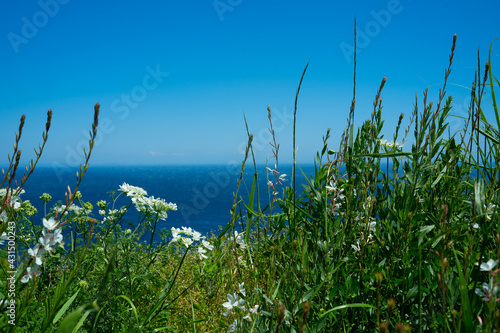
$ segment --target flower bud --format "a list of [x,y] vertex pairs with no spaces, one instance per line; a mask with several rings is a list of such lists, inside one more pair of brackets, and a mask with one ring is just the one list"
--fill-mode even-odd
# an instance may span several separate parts
[[387,302],[389,311],[392,312],[394,309],[396,305],[396,299],[392,297],[390,297]]

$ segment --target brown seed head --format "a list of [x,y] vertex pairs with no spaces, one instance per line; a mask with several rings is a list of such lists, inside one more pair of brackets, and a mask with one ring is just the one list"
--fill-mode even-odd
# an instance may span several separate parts
[[283,322],[285,315],[285,309],[286,309],[284,304],[281,304],[278,308],[278,321],[279,323]]
[[50,108],[47,113],[46,131],[47,133],[49,130],[51,125],[52,111]]
[[394,309],[396,305],[396,299],[394,297],[390,297],[387,302],[389,311],[395,310]]

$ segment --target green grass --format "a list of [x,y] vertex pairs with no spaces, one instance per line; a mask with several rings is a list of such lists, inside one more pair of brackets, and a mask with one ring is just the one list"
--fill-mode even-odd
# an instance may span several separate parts
[[[71,231],[72,237],[43,255],[38,276],[21,283],[26,267],[35,267],[35,260],[23,252],[13,261],[18,267],[15,285],[16,312],[15,325],[9,325],[8,307],[3,304],[0,330],[7,332],[339,332],[477,332],[500,332],[500,309],[497,305],[499,280],[500,239],[499,198],[500,156],[499,137],[500,119],[495,96],[499,83],[493,75],[491,57],[483,69],[479,65],[471,93],[470,111],[461,131],[450,133],[449,120],[453,113],[453,100],[445,94],[456,42],[455,35],[442,89],[436,101],[431,103],[425,90],[422,102],[418,98],[407,122],[402,114],[390,142],[383,139],[382,95],[386,77],[376,91],[371,118],[354,127],[355,97],[351,105],[346,129],[341,135],[341,145],[336,150],[329,147],[330,130],[323,137],[323,146],[314,158],[315,170],[303,188],[294,188],[299,164],[286,184],[280,184],[279,145],[272,126],[272,109],[268,107],[269,128],[272,135],[270,169],[266,177],[269,182],[269,204],[262,207],[250,130],[247,126],[248,143],[227,227],[202,242],[194,231],[177,237],[178,231],[156,228],[163,213],[176,208],[165,203],[154,205],[143,203],[140,220],[129,224],[124,217],[127,209],[135,209],[132,199],[148,197],[124,190],[112,194],[110,202],[88,203],[78,189],[87,168],[97,130],[99,108],[97,104],[86,161],[80,170],[75,188],[68,190],[66,204],[90,209],[97,205],[104,215],[95,216],[83,209],[49,210],[45,216],[66,223],[57,227]],[[4,194],[1,209],[4,213],[0,233],[10,231],[8,221],[15,221],[17,244],[34,249],[43,229],[39,221],[32,221],[33,209],[31,204]],[[24,122],[23,118],[1,187],[16,190],[13,181],[19,162],[18,145]],[[9,259],[7,250],[1,253],[0,298],[8,298]],[[246,172],[256,172],[251,184],[246,184],[250,199],[246,202],[238,195]],[[34,163],[29,165],[21,184],[29,178],[48,138],[51,116],[49,112],[43,144]],[[145,232],[154,232],[162,239],[161,243],[138,241]],[[130,196],[130,205],[114,207],[118,195]],[[483,108],[494,111],[494,122],[486,118]],[[306,65],[297,90],[296,102],[306,73]],[[473,177],[473,170],[480,171],[480,177]],[[235,238],[235,229],[244,231]],[[47,206],[51,197],[43,196]]]

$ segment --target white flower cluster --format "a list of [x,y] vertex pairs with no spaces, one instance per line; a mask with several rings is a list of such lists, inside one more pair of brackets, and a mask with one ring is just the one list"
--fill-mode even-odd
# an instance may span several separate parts
[[[246,296],[246,291],[244,287],[244,282],[238,285],[239,289],[239,293],[232,294],[227,294],[228,301],[222,304],[226,308],[226,312],[223,312],[224,316],[227,316],[231,314],[233,309],[237,309],[238,308],[243,311],[247,311],[244,305],[245,301],[244,297]],[[252,320],[251,315],[258,315],[258,311],[259,305],[255,305],[253,308],[249,308],[249,312],[242,318],[251,322]],[[237,321],[238,320],[234,319],[233,323],[228,326],[228,333],[235,332],[237,325]]]
[[207,257],[205,254],[207,250],[213,250],[214,247],[205,239],[207,237],[200,235],[202,234],[196,231],[191,228],[182,227],[182,229],[173,227],[172,226],[171,230],[173,238],[169,244],[181,244],[187,248],[191,247],[193,243],[201,241],[201,245],[198,246],[197,249],[200,259],[206,259]]
[[[7,196],[7,206],[17,211],[21,206],[22,200],[21,202],[20,195],[26,192],[22,188],[17,196],[13,196],[12,194],[17,192],[20,189],[11,189],[8,194],[7,190],[1,187],[0,192],[0,202],[4,203],[6,194]],[[8,216],[5,210],[0,213],[0,223],[8,223]],[[8,234],[4,231],[0,236],[0,245],[4,245],[4,241],[8,240]]]
[[43,264],[43,257],[45,253],[53,250],[56,245],[62,242],[63,238],[61,229],[55,229],[60,225],[53,216],[48,220],[43,217],[43,222],[44,228],[43,228],[41,237],[39,239],[39,243],[33,248],[28,249],[29,255],[33,258],[33,262],[32,266],[27,267],[26,271],[24,275],[21,279],[21,283],[26,283],[35,277],[40,274],[37,268]]
[[399,149],[403,148],[404,144],[405,143],[400,143],[396,142],[388,141],[385,139],[378,139],[378,140],[382,146],[384,146],[388,148],[395,149],[393,148]]
[[237,248],[243,250],[247,248],[245,247],[247,246],[244,240],[244,232],[242,233],[238,233],[235,229],[234,233],[234,237],[232,236],[230,236],[229,241],[232,242],[236,242],[236,245],[239,247]]
[[[485,215],[485,219],[488,221],[490,221],[492,217],[497,211],[497,205],[490,203],[489,202],[488,206],[484,205]],[[478,229],[480,224],[474,223],[473,226],[474,229]]]
[[91,212],[91,210],[90,209],[86,209],[82,207],[75,205],[77,204],[72,204],[72,205],[68,207],[65,205],[62,205],[56,208],[57,211],[61,212],[65,210],[66,208],[67,207],[67,209],[64,213],[64,215],[67,215],[69,211],[70,212],[74,212],[75,214],[79,214],[81,213],[86,214],[90,214]]
[[335,218],[339,216],[339,211],[342,205],[341,201],[344,200],[345,196],[346,195],[342,194],[344,190],[342,189],[338,189],[338,185],[337,181],[330,180],[329,185],[325,186],[327,190],[328,193],[333,193],[333,197],[331,200],[331,211]]
[[167,203],[164,199],[151,197],[146,197],[147,193],[144,189],[136,186],[132,186],[126,183],[121,184],[118,189],[130,198],[135,205],[137,210],[143,214],[147,214],[153,212],[158,215],[159,220],[164,220],[168,217],[167,212],[171,210],[177,210],[177,205],[174,203]]
[[[241,250],[242,251],[246,250],[247,245],[244,240],[244,232],[240,233],[238,233],[235,229],[234,233],[234,237],[232,236],[229,237],[229,241],[230,243],[234,243],[235,247],[234,252],[237,253]],[[241,255],[237,257],[238,263],[242,263],[243,261],[243,256]]]
[[147,195],[147,192],[143,189],[139,187],[133,186],[126,183],[123,183],[123,184],[119,186],[119,190],[129,197],[136,197],[143,196]]
[[[282,185],[286,180],[286,174],[281,174],[280,176],[280,172],[277,171],[277,166],[275,163],[275,168],[273,169],[266,167],[270,174],[276,176],[278,176],[278,178],[273,181],[269,180],[268,181],[268,186],[273,189],[273,196],[275,196],[279,193],[276,190],[276,185]],[[268,178],[270,178],[269,175]]]
[[[6,195],[7,197],[7,207],[12,208],[17,211],[20,207],[22,202],[20,198],[21,193],[22,194],[26,192],[22,189],[19,191],[19,189],[10,189],[8,192],[6,188],[1,188],[0,191],[0,202],[4,202]],[[0,215],[0,222],[7,222],[8,218],[7,213],[4,209]],[[14,193],[19,192],[18,195],[13,195]]]
[[[109,221],[112,223],[116,220],[127,211],[126,207],[123,207],[118,210],[116,209],[110,209],[108,212],[108,216],[103,218],[102,223]],[[99,210],[99,214],[103,216],[106,215],[106,210]]]
[[[475,293],[480,296],[483,301],[488,302],[492,297],[495,298],[498,292],[498,285],[494,283],[492,276],[489,283],[483,282],[482,289],[478,288],[475,289]],[[499,260],[490,259],[485,263],[480,264],[480,270],[486,272],[492,273],[495,267],[499,262]],[[500,299],[496,299],[497,303]]]

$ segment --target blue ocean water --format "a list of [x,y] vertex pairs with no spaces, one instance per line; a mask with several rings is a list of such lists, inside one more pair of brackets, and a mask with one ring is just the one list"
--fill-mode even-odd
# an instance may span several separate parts
[[[96,203],[100,200],[106,200],[110,205],[111,199],[108,192],[113,191],[118,193],[119,185],[126,183],[146,189],[148,196],[158,197],[177,204],[178,210],[170,212],[166,221],[160,221],[157,229],[176,227],[191,227],[205,235],[212,231],[217,235],[219,229],[225,227],[230,220],[230,212],[233,202],[233,194],[236,190],[237,183],[241,170],[241,165],[231,165],[144,166],[90,166],[82,181],[79,189],[82,194],[82,200],[90,202],[94,205],[93,214],[94,218],[101,220]],[[43,193],[49,193],[53,199],[49,202],[48,209],[60,199],[64,205],[64,194],[67,190],[68,184],[72,190],[76,184],[76,171],[62,174],[51,167],[37,167],[35,171],[24,186],[25,192],[21,197],[22,200],[29,200],[37,208],[38,212],[33,221],[41,223],[44,213],[43,204],[39,198]],[[243,181],[240,186],[239,195],[247,201],[249,189],[252,183],[252,178],[255,172],[253,166],[247,164]],[[257,168],[262,205],[268,204],[268,191],[265,166],[261,165]],[[279,172],[287,174],[285,184],[278,187],[280,193],[285,185],[290,185],[292,165],[279,165]],[[137,213],[133,205],[125,217],[132,222],[137,221]],[[117,202],[116,209],[131,202],[122,194]],[[302,172],[296,167],[297,180],[296,184],[298,189],[300,184],[305,182]],[[314,173],[314,165],[299,166],[306,175]]]

